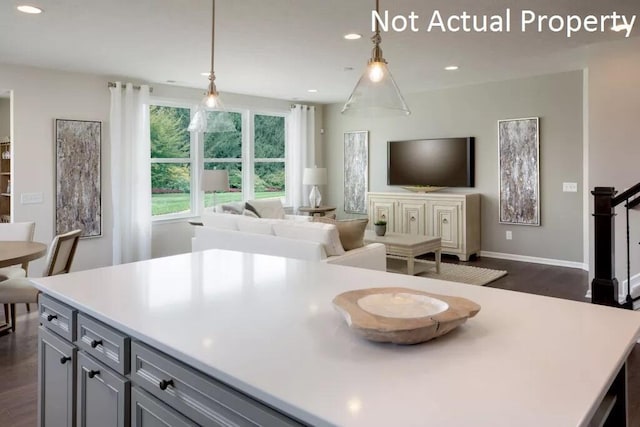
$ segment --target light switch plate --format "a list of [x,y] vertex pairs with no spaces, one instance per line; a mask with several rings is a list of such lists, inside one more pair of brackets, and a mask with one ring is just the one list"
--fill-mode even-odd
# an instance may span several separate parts
[[512,238],[512,231],[508,231],[510,230],[506,231],[506,240],[512,240],[513,236]]
[[21,199],[20,197],[21,204],[41,204],[43,201],[43,194],[42,192],[38,192],[36,193],[21,193]]
[[563,192],[577,192],[578,190],[578,188],[577,183],[571,182],[564,182],[563,185]]

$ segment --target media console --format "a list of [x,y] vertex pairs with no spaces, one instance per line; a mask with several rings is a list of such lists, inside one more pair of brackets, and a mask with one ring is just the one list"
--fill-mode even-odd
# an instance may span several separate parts
[[428,193],[386,193],[368,192],[369,216],[370,224],[382,220],[387,221],[387,232],[393,232],[436,236],[441,237],[442,253],[456,255],[461,261],[467,261],[471,255],[479,254],[481,248],[480,219],[480,194],[475,193],[471,194],[438,192]]

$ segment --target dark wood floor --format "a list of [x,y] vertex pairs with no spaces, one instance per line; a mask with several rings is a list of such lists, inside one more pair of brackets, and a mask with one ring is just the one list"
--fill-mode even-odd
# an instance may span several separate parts
[[[19,309],[16,333],[0,337],[0,426],[27,426],[32,427],[36,425],[37,411],[37,336],[38,318],[34,308],[31,314],[27,314],[22,304]],[[487,258],[483,258],[464,264],[487,268],[507,270],[508,275],[488,285],[492,287],[580,301],[586,301],[584,296],[588,288],[588,277],[586,272],[579,270]],[[631,427],[640,427],[640,345],[636,345],[628,361],[629,418]],[[457,262],[455,258],[444,257],[443,262]]]

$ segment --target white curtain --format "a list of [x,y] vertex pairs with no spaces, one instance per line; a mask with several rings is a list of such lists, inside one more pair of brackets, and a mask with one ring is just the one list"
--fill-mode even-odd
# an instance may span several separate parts
[[309,189],[302,184],[302,180],[304,168],[308,167],[312,167],[316,165],[315,152],[315,107],[296,104],[292,108],[289,124],[288,151],[288,163],[289,171],[288,175],[287,186],[290,190],[291,198],[291,202],[294,212],[301,206],[308,205],[308,195]]
[[130,82],[123,86],[118,81],[115,87],[110,88],[111,96],[110,128],[111,146],[111,163],[113,222],[113,265],[148,259],[151,255],[151,198],[150,153],[149,102],[149,87],[145,85],[136,90]]

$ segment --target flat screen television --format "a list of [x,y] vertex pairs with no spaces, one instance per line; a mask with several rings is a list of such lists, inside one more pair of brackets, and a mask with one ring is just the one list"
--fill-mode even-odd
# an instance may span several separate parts
[[474,187],[474,169],[475,157],[473,136],[463,138],[453,138],[425,139],[388,142],[388,166],[387,181],[388,185],[409,186],[467,187]]

